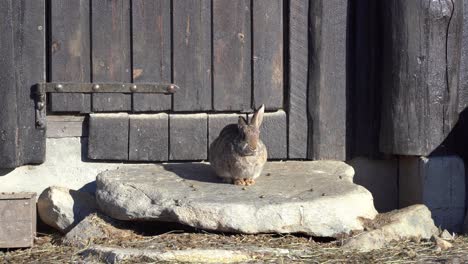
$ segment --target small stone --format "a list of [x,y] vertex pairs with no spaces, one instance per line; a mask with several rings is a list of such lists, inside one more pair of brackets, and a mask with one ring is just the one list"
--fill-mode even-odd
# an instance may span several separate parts
[[242,187],[242,190],[247,190],[247,188],[246,187]]
[[264,198],[265,196],[264,195],[260,195],[259,198]]
[[438,234],[438,230],[433,221],[429,209],[424,205],[414,205],[399,210],[395,210],[384,214],[380,214],[372,221],[368,221],[367,226],[370,226],[369,230],[356,236],[352,237],[344,242],[343,248],[353,250],[357,250],[363,252],[367,252],[373,250],[382,248],[392,241],[397,241],[407,239],[417,240],[424,239],[428,240],[433,236]]
[[95,198],[92,194],[77,191],[62,187],[53,186],[44,190],[38,199],[37,205],[38,209],[38,213],[42,221],[48,225],[64,233],[66,233],[88,215],[96,212],[97,207]]
[[62,238],[62,243],[69,246],[83,247],[97,240],[103,240],[111,238],[114,239],[119,239],[123,240],[134,235],[134,232],[124,229],[119,229],[117,226],[121,225],[119,222],[103,215],[93,214],[88,216],[72,229]]
[[444,251],[452,247],[453,245],[449,242],[442,239],[434,235],[431,237],[431,241],[434,242],[435,246],[435,249],[438,251]]
[[449,233],[451,232],[447,232],[449,231],[445,229],[444,231],[440,233],[440,238],[441,238],[447,241],[453,241],[455,237],[453,237],[455,236]]

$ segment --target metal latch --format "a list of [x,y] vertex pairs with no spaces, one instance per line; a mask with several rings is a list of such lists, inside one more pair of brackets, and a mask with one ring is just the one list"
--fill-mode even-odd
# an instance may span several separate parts
[[43,129],[46,127],[46,94],[50,92],[59,93],[152,93],[173,94],[180,88],[174,84],[144,83],[38,83],[35,87],[35,92],[36,128]]

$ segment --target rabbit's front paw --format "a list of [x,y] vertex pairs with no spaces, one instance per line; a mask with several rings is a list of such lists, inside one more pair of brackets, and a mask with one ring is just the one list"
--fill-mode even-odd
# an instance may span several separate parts
[[251,178],[249,179],[245,179],[245,183],[247,186],[254,185],[255,184],[255,180]]
[[233,183],[235,184],[233,185],[238,185],[245,186],[247,185],[245,179],[235,179]]

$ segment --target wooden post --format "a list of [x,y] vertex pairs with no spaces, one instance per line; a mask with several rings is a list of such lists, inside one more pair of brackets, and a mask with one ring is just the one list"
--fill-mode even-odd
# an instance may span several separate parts
[[347,17],[348,9],[348,0],[312,0],[310,4],[309,23],[309,67],[308,90],[308,113],[310,118],[309,131],[309,149],[308,156],[312,159],[325,159],[346,160],[346,152],[347,135],[346,126],[347,105],[346,78]]
[[389,0],[381,2],[384,25],[383,29],[383,55],[381,59],[383,76],[381,81],[382,97],[382,117],[380,133],[380,150],[386,153],[406,155],[428,155],[441,144],[456,123],[458,115],[458,81],[462,31],[463,8],[462,1],[456,0],[425,1]]

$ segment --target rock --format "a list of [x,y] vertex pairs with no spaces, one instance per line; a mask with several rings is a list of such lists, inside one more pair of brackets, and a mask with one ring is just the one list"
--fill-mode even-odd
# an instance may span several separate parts
[[82,247],[88,244],[97,240],[110,239],[125,239],[134,235],[133,231],[120,229],[116,226],[120,225],[116,221],[102,215],[92,214],[89,215],[66,234],[62,239],[62,243],[66,245],[78,247]]
[[150,259],[152,263],[153,261],[163,262],[192,263],[235,263],[251,261],[252,257],[247,253],[237,250],[213,249],[200,249],[178,250],[173,250],[164,252],[150,249],[125,248],[94,246],[85,251],[83,255],[87,256],[91,255],[98,256],[107,263],[119,263],[126,260],[145,259]]
[[454,234],[450,234],[450,232],[447,232],[449,231],[445,229],[444,231],[440,233],[440,238],[441,238],[447,241],[453,241],[455,239],[455,235]]
[[116,219],[125,220],[146,220],[176,222],[201,229],[240,233],[304,233],[310,235],[324,237],[335,237],[353,230],[363,230],[362,218],[373,219],[377,213],[374,207],[372,195],[364,188],[352,182],[354,170],[343,162],[332,161],[291,162],[269,162],[254,186],[245,187],[222,183],[215,175],[210,166],[204,163],[194,163],[136,166],[104,172],[98,175],[96,196],[99,207],[106,214]]
[[452,244],[449,242],[436,236],[432,236],[431,239],[432,242],[434,242],[436,251],[437,250],[440,251],[446,250],[452,247]]
[[350,238],[344,242],[343,248],[365,252],[381,248],[388,244],[391,241],[407,239],[429,239],[434,235],[438,234],[438,230],[433,221],[429,209],[424,205],[413,205],[400,210],[396,210],[383,214],[379,214],[374,220],[367,224],[367,231]]
[[37,205],[38,209],[38,213],[42,221],[48,225],[64,233],[68,232],[72,228],[88,215],[95,212],[97,208],[95,197],[89,193],[81,192],[62,187],[53,186],[44,190],[39,197]]

